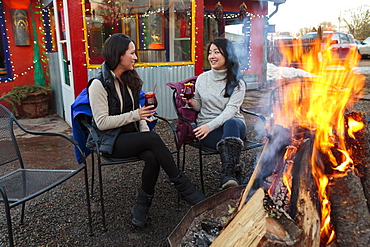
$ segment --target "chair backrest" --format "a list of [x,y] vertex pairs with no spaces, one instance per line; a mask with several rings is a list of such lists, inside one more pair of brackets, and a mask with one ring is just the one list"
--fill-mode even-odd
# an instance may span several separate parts
[[13,124],[16,120],[13,114],[6,108],[2,105],[0,105],[0,151],[1,149],[0,156],[0,166],[14,161],[19,160],[21,168],[23,168],[23,163],[13,130]]
[[182,100],[181,91],[184,87],[184,84],[191,82],[195,85],[196,80],[198,76],[194,76],[182,81],[175,83],[166,83],[166,85],[170,87],[174,90],[172,99],[175,110],[178,117],[178,123],[176,128],[178,139],[177,147],[180,149],[183,143],[188,143],[193,141],[195,137],[193,133],[193,128],[192,123],[194,124],[198,113],[191,109],[183,108],[186,103]]

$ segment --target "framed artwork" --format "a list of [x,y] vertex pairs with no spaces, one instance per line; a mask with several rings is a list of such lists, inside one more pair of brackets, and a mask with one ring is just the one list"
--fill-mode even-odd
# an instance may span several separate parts
[[18,46],[29,46],[31,45],[30,38],[30,34],[29,23],[28,19],[27,10],[21,9],[11,9],[12,23],[14,34],[15,44]]

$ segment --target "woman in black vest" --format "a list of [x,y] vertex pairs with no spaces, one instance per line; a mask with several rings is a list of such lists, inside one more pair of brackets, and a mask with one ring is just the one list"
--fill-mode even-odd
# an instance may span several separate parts
[[93,116],[93,124],[97,131],[100,139],[100,149],[113,157],[122,158],[136,156],[145,161],[145,165],[142,174],[142,184],[138,191],[138,196],[136,204],[132,208],[133,217],[132,222],[135,226],[143,227],[146,225],[148,213],[154,193],[154,189],[161,166],[174,184],[182,198],[192,204],[196,204],[206,198],[204,197],[177,167],[170,152],[158,134],[149,130],[147,123],[149,117],[154,114],[155,110],[153,106],[139,107],[139,94],[141,89],[142,81],[134,69],[134,65],[137,59],[135,51],[135,46],[131,38],[123,34],[114,34],[104,42],[103,55],[106,61],[102,65],[101,71],[95,79],[90,81],[88,88],[89,98]]

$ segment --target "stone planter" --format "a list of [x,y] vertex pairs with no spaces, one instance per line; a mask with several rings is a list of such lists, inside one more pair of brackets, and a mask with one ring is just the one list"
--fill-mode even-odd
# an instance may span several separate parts
[[49,108],[50,94],[40,93],[30,93],[25,99],[21,101],[21,105],[26,117],[29,118],[34,118],[43,117],[47,115],[49,111]]

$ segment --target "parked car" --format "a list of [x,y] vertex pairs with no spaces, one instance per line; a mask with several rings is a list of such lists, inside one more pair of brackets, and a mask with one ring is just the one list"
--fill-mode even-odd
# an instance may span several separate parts
[[358,44],[358,49],[359,53],[363,58],[368,57],[370,56],[370,37],[366,38],[363,42],[360,42],[360,44]]
[[[325,48],[327,44],[326,42],[330,42],[330,46],[329,49],[335,54],[337,59],[332,61],[335,64],[344,64],[350,68],[352,68],[355,64],[355,60],[345,62],[349,53],[357,49],[357,46],[355,42],[354,37],[350,34],[341,32],[333,31],[323,31],[322,43],[323,41],[322,47]],[[310,42],[317,38],[317,32],[310,32],[302,36],[303,42]],[[325,58],[323,58],[325,62]]]

